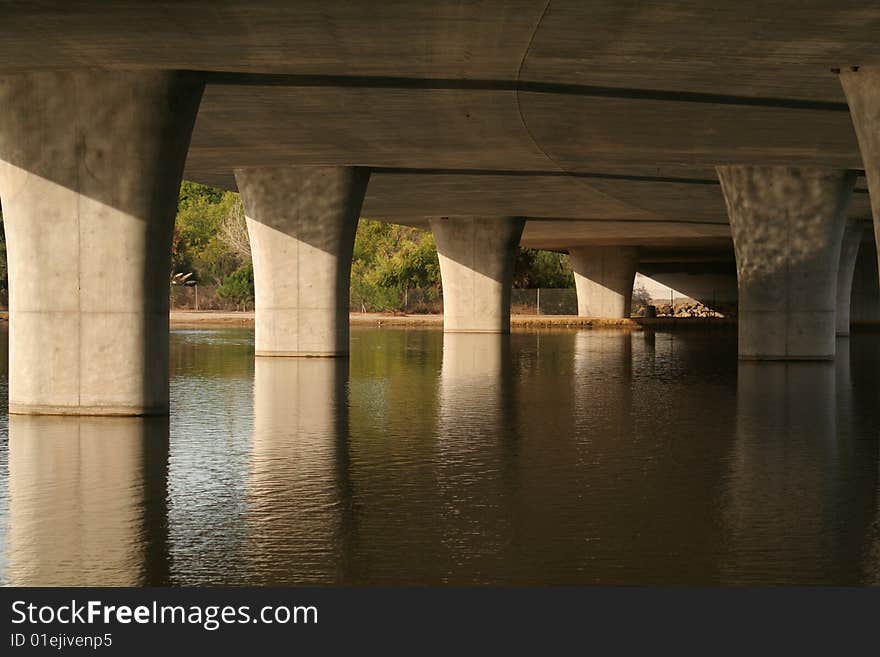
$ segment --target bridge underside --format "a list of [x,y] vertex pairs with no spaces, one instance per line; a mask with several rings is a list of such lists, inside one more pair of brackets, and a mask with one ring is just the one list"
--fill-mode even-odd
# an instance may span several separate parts
[[[577,252],[579,288],[604,297],[580,307],[627,309],[626,290],[636,260],[674,275],[686,263],[722,263],[736,275],[740,305],[749,289],[739,336],[750,338],[749,358],[833,357],[835,302],[838,264],[853,278],[852,223],[873,219],[868,187],[873,187],[876,224],[880,181],[880,8],[860,1],[744,1],[728,6],[695,0],[625,3],[608,0],[393,0],[376,4],[327,0],[224,2],[201,0],[114,3],[52,0],[39,3],[0,2],[0,194],[4,193],[12,272],[40,293],[13,293],[13,317],[39,317],[47,336],[61,310],[80,328],[84,312],[130,314],[132,345],[163,329],[165,293],[148,285],[136,308],[82,286],[78,290],[95,309],[66,304],[60,282],[96,267],[95,291],[118,274],[143,284],[166,270],[173,214],[167,217],[179,173],[192,180],[236,190],[236,179],[251,181],[245,198],[258,275],[274,287],[257,292],[282,320],[262,336],[269,352],[343,354],[346,348],[345,305],[352,230],[358,215],[433,229],[439,240],[445,287],[468,291],[456,304],[456,330],[504,331],[510,258],[517,241],[526,246]],[[144,409],[164,408],[165,388],[150,381],[164,355],[136,359],[126,380],[155,391],[131,398]],[[67,252],[68,272],[41,250],[63,220],[81,240]],[[63,408],[82,406],[91,360],[72,355],[85,374],[71,379]],[[86,253],[115,238],[139,253],[99,264]],[[46,342],[30,343],[33,368],[39,369]],[[282,276],[293,257],[304,269],[293,278]],[[54,276],[39,278],[43,260]],[[284,180],[284,197],[270,181]],[[56,359],[65,347],[57,335]],[[152,316],[156,332],[141,320]]]

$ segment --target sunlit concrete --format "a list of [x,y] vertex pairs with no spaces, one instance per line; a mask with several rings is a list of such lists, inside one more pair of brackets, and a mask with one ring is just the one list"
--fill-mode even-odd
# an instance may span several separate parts
[[255,348],[257,356],[343,356],[349,353],[349,289],[352,253],[359,216],[370,173],[367,169],[351,167],[276,167],[235,170],[236,180],[244,204],[253,261],[255,289]]
[[630,317],[633,284],[638,264],[638,249],[631,247],[579,247],[568,250],[576,286],[578,303],[578,315],[582,317],[603,318],[626,318]]
[[443,290],[444,332],[474,332],[505,333],[510,331],[510,307],[511,289],[516,253],[524,222],[522,218],[512,217],[442,217],[430,221],[438,251]]
[[[850,334],[851,303],[853,286],[853,280],[856,263],[865,231],[865,224],[858,222],[850,222],[846,226],[841,245],[839,267],[837,279],[836,308],[836,335],[841,336],[846,336]],[[880,287],[880,280],[877,285]]]
[[801,169],[780,167],[722,166],[718,172],[728,209],[736,254],[739,295],[739,355],[742,359],[773,360],[830,359],[835,352],[837,273],[847,209],[855,180],[855,173],[815,168]]
[[167,480],[169,438],[168,418],[93,418],[22,416],[12,415],[9,419],[9,518],[5,549],[6,573],[12,586],[134,586],[168,585]]
[[7,244],[10,296],[10,413],[35,414],[130,415],[168,413],[168,328],[170,249],[179,188],[187,148],[203,85],[194,75],[156,72],[131,73],[81,70],[76,72],[26,74],[0,77],[0,185]]

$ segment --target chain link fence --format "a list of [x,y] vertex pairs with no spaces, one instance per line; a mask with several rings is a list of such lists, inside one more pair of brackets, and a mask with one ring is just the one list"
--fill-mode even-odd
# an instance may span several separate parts
[[246,303],[237,303],[221,298],[217,292],[217,286],[211,285],[172,285],[170,292],[170,305],[172,310],[231,311],[254,311],[253,300]]
[[572,288],[538,288],[536,289],[513,289],[511,297],[511,313],[522,315],[577,315],[578,311],[576,290]]
[[[375,313],[396,312],[408,314],[443,314],[442,290],[431,288],[412,288],[405,290],[384,289],[379,293],[372,289],[368,295],[352,289],[350,300],[350,312]],[[577,315],[577,296],[574,288],[551,289],[551,288],[535,289],[513,289],[511,296],[511,313],[521,315]],[[216,285],[171,285],[171,306],[172,310],[231,311],[253,311],[253,302],[242,304],[233,303],[218,296]]]

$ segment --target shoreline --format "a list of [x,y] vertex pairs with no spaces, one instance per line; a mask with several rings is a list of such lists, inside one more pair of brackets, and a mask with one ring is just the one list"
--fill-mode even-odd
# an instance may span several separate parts
[[[600,329],[639,330],[646,328],[719,328],[736,326],[736,320],[729,318],[706,318],[698,317],[676,318],[638,318],[609,320],[585,318],[566,315],[511,315],[511,329],[559,328],[564,329],[593,328]],[[175,310],[170,313],[170,328],[204,328],[249,327],[254,325],[254,311],[185,311]],[[443,324],[443,315],[414,315],[374,313],[350,313],[350,325],[355,326],[369,326],[381,328],[440,328]]]
[[[724,329],[736,327],[738,321],[734,318],[681,317],[640,318],[618,319],[617,320],[584,318],[567,315],[511,315],[511,330],[545,329],[611,329],[636,331],[646,329]],[[253,327],[255,319],[254,311],[204,311],[172,310],[169,315],[169,324],[171,329]],[[443,315],[415,315],[372,313],[350,313],[350,325],[355,326],[370,326],[380,328],[440,328],[443,324]],[[880,331],[880,321],[857,320],[852,322],[853,329],[864,331]],[[8,323],[8,311],[0,310],[0,322]]]

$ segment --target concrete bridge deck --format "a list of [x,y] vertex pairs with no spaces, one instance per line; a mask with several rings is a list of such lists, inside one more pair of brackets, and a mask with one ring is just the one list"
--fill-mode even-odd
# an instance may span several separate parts
[[[731,248],[725,207],[714,169],[717,164],[775,164],[864,169],[842,88],[832,70],[880,59],[880,9],[863,2],[631,2],[566,0],[365,2],[255,0],[247,3],[207,1],[105,3],[81,1],[0,4],[0,70],[6,72],[89,67],[202,71],[207,81],[186,166],[185,177],[234,190],[233,168],[274,165],[354,165],[374,168],[364,207],[365,216],[412,222],[440,214],[492,214],[541,218],[526,225],[522,241],[532,247],[565,248],[573,243],[692,244]],[[866,194],[860,193],[851,205],[850,216],[866,219],[871,215]]]
[[[508,331],[513,255],[518,244],[569,251],[573,259],[581,316],[620,318],[627,312],[636,268],[673,277],[702,275],[694,290],[724,289],[739,302],[739,357],[763,359],[834,358],[835,334],[849,331],[850,307],[877,307],[876,247],[864,227],[880,221],[880,6],[849,0],[764,1],[454,0],[367,2],[332,0],[197,0],[109,3],[92,0],[0,1],[0,193],[9,244],[11,292],[11,409],[15,412],[153,413],[167,411],[167,278],[174,205],[181,176],[242,192],[254,257],[257,355],[344,355],[348,349],[348,282],[354,233],[359,215],[431,228],[439,249],[447,331]],[[873,301],[851,304],[855,279]],[[860,251],[874,264],[856,265]]]

